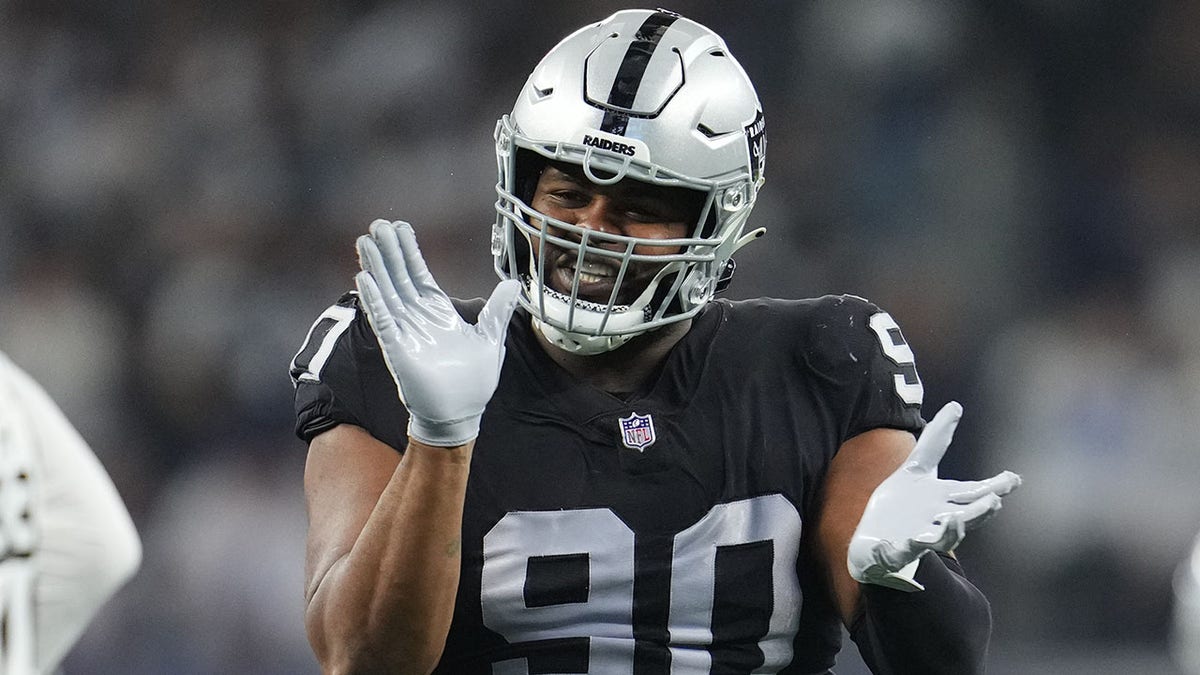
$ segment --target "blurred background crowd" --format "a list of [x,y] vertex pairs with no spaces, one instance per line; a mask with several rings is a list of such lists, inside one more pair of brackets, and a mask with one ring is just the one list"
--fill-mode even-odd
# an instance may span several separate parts
[[[110,604],[66,663],[66,673],[316,673],[303,632],[304,445],[294,437],[288,363],[317,314],[353,283],[355,238],[376,217],[413,221],[434,274],[453,296],[485,296],[494,282],[488,249],[495,176],[491,131],[539,57],[568,31],[630,3],[261,0],[257,2],[0,0],[0,347],[42,382],[93,445],[129,505],[145,540],[146,560],[138,577]],[[992,673],[1192,673],[1171,658],[1172,579],[1200,526],[1200,2],[1103,0],[859,0],[737,3],[681,0],[669,6],[721,32],[758,87],[768,122],[767,182],[752,224],[768,227],[768,238],[743,250],[730,296],[810,296],[843,291],[869,297],[895,315],[917,355],[929,414],[952,398],[967,412],[942,475],[977,478],[1009,467],[1027,479],[993,524],[968,538],[959,555],[995,607]]]

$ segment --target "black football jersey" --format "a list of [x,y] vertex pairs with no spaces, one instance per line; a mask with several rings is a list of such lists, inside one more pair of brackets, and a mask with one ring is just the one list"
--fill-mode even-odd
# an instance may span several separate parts
[[[822,574],[808,553],[816,499],[831,459],[845,440],[879,426],[920,431],[921,388],[911,352],[893,318],[862,298],[828,296],[809,300],[714,301],[706,307],[645,389],[620,398],[578,381],[555,364],[537,343],[528,315],[519,309],[510,326],[500,384],[484,415],[475,448],[465,502],[462,572],[453,622],[437,673],[458,675],[564,673],[638,675],[692,673],[828,673],[840,648],[841,628]],[[406,414],[371,330],[352,293],[319,317],[291,368],[296,388],[297,434],[306,440],[343,421],[361,426],[400,452],[406,447]],[[473,322],[483,301],[459,304],[463,316]]]

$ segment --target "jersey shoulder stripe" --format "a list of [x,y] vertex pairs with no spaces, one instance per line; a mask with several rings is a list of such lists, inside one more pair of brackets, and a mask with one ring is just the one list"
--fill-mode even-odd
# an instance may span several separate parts
[[335,303],[322,312],[311,326],[301,347],[290,363],[289,371],[294,387],[301,382],[321,382],[321,373],[341,335],[346,331],[354,320],[357,313],[356,292],[352,291],[345,294]]

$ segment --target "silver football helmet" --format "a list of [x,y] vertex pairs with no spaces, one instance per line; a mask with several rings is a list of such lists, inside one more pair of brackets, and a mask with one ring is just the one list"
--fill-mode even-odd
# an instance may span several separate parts
[[[666,11],[626,10],[570,34],[543,58],[523,87],[511,113],[500,118],[495,133],[498,172],[496,218],[491,241],[497,275],[521,280],[525,288],[519,301],[531,313],[541,333],[560,348],[583,354],[604,353],[647,331],[692,317],[711,299],[732,272],[732,253],[764,230],[742,234],[764,177],[765,141],[762,110],[753,85],[720,36],[700,24]],[[681,239],[649,239],[596,231],[551,218],[529,207],[538,168],[551,161],[577,165],[591,182],[602,185],[630,178],[655,185],[693,189],[707,196],[689,236]],[[606,302],[580,297],[580,272],[576,272],[570,289],[551,289],[546,276],[546,246],[570,252],[579,271],[599,260],[615,271],[616,282]],[[629,282],[631,265],[662,265],[643,290],[621,288]],[[638,254],[638,245],[678,247],[678,253],[663,255]]]

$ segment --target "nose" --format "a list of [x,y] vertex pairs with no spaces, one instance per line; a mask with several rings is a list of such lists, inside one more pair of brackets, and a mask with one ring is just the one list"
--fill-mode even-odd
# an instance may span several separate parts
[[[620,215],[614,207],[611,199],[602,195],[596,195],[584,206],[575,210],[575,220],[573,224],[584,229],[601,233],[618,235],[622,234]],[[598,239],[593,239],[588,242],[596,246],[605,248],[620,247],[619,243]]]

